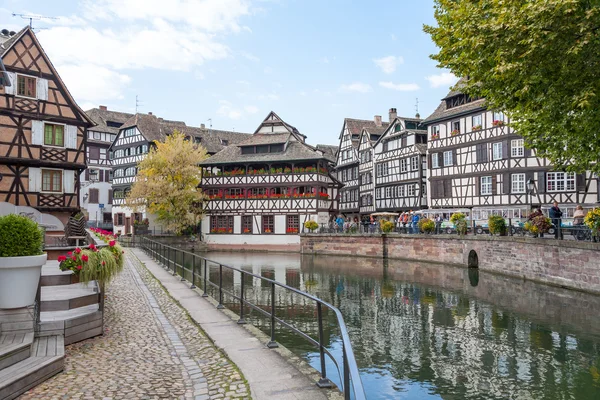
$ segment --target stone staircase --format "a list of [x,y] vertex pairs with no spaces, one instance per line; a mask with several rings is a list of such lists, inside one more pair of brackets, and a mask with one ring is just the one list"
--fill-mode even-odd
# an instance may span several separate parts
[[65,345],[87,339],[102,334],[103,326],[102,294],[95,281],[89,284],[73,283],[72,272],[61,272],[56,261],[48,261],[42,269],[39,322],[36,327],[34,307],[11,310],[0,310],[0,400],[15,398],[54,375],[62,371],[64,366]]

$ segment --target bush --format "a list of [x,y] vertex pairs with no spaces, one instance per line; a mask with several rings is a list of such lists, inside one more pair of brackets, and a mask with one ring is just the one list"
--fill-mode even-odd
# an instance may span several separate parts
[[10,214],[0,218],[0,257],[11,257],[34,256],[43,254],[43,232],[36,222],[24,216]]
[[527,231],[535,235],[540,234],[547,233],[552,226],[551,219],[542,215],[538,216],[533,218],[529,221],[525,223],[524,228]]
[[435,223],[436,222],[431,219],[425,218],[423,218],[419,220],[418,225],[421,232],[428,233],[432,233],[435,229]]
[[380,220],[380,227],[383,232],[386,233],[392,232],[394,229],[395,225],[393,222],[385,220]]
[[586,216],[584,220],[585,225],[591,230],[594,235],[595,236],[599,236],[598,235],[600,231],[600,209],[598,208],[593,208],[595,209],[589,211]]
[[459,235],[465,235],[467,232],[468,225],[466,219],[466,215],[462,213],[453,213],[450,219],[450,222],[454,224],[457,231]]
[[309,220],[304,223],[304,227],[312,232],[318,228],[318,224],[316,221],[312,220]]
[[504,218],[501,216],[495,215],[491,215],[488,219],[488,225],[490,233],[494,235],[504,235],[506,232],[507,227]]

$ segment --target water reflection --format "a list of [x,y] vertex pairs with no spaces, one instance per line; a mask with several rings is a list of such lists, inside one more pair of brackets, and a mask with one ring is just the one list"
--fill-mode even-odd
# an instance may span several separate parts
[[[600,297],[471,270],[409,262],[391,261],[386,265],[379,259],[273,254],[209,253],[210,258],[287,284],[314,294],[338,307],[346,320],[368,399],[507,399],[598,399],[600,393]],[[317,338],[316,310],[314,304],[302,297],[277,290],[276,294],[277,316]],[[309,361],[315,368],[319,368],[318,353],[308,343],[284,329],[277,329],[277,340]],[[245,277],[246,296],[269,310],[270,288],[258,279]],[[339,357],[341,344],[333,316],[330,312],[324,334],[328,348]],[[226,271],[223,285],[239,291],[241,276]],[[248,309],[248,318],[268,332],[269,320]],[[211,280],[218,283],[218,268],[211,268]],[[336,381],[333,364],[328,362],[329,377]],[[228,307],[236,309],[235,300],[225,298]]]

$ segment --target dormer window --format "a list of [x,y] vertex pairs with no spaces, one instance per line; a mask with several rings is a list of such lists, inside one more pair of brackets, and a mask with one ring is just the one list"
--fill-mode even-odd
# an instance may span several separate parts
[[194,143],[199,144],[201,143],[202,139],[201,137],[195,137],[194,139]]
[[21,75],[17,75],[17,95],[27,97],[36,98],[36,78],[28,76]]
[[229,145],[229,141],[224,139],[221,139],[221,143],[223,146],[227,146]]

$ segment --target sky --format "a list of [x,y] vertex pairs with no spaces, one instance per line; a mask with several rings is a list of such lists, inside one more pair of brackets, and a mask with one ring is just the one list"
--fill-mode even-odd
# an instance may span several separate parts
[[42,45],[78,103],[85,110],[103,105],[112,110],[131,112],[140,112],[151,112],[166,119],[183,121],[192,126],[206,125],[218,129],[252,133],[271,110],[308,137],[309,144],[337,144],[344,118],[372,119],[377,114],[387,121],[389,108],[396,108],[401,116],[414,117],[418,101],[418,111],[423,118],[431,114],[456,80],[450,72],[436,67],[436,62],[429,57],[437,48],[423,30],[423,24],[434,24],[433,0],[92,0],[77,1],[57,0],[3,0],[0,4],[0,28],[18,30],[30,22],[12,14],[30,14],[56,18],[33,20],[33,27]]

